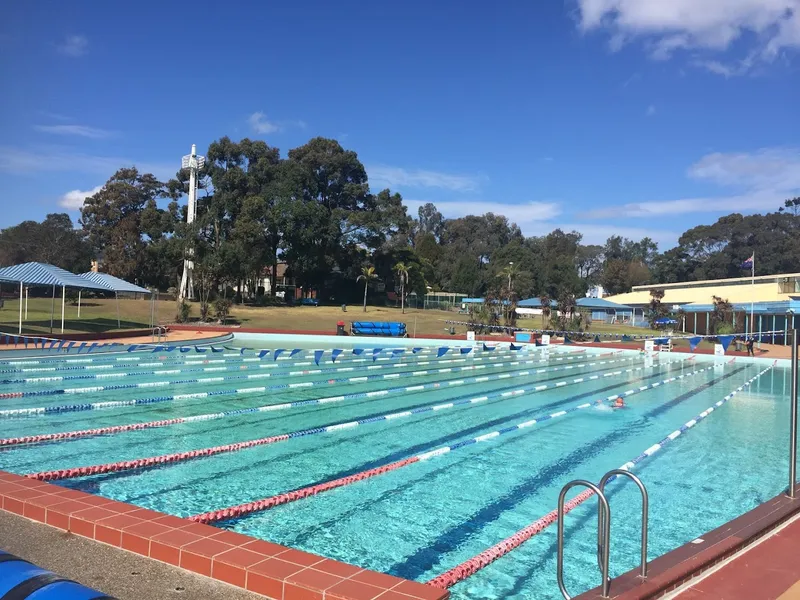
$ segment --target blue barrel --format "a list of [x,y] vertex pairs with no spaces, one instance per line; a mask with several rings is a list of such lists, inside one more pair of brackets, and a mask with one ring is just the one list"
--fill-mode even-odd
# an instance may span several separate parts
[[47,571],[13,555],[0,550],[0,600],[115,600],[101,592],[63,578],[51,572]]

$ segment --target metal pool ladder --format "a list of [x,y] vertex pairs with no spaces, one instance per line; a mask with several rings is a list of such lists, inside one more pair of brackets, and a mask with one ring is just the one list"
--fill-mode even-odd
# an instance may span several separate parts
[[632,473],[624,469],[614,469],[605,474],[597,485],[585,480],[574,480],[566,484],[559,494],[557,515],[558,521],[557,556],[557,576],[559,588],[563,596],[567,600],[571,599],[563,580],[564,526],[564,506],[567,492],[574,487],[585,487],[593,491],[598,498],[598,525],[597,558],[598,564],[602,577],[602,597],[609,597],[610,580],[609,575],[609,556],[611,512],[609,504],[604,492],[606,484],[612,479],[621,476],[630,478],[638,487],[642,496],[642,524],[640,577],[644,579],[647,575],[647,555],[648,533],[649,498],[646,488],[640,479]]

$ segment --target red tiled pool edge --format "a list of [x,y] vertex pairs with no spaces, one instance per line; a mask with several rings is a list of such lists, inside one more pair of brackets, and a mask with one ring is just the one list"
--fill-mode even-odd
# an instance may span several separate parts
[[[610,598],[617,600],[654,600],[672,592],[711,568],[752,544],[800,512],[800,483],[796,487],[798,498],[792,501],[785,494],[781,494],[700,537],[701,543],[688,543],[651,561],[649,565],[648,579],[644,580],[638,577],[638,567],[612,580],[610,588]],[[576,596],[574,600],[602,600],[601,591],[599,587]]]
[[449,597],[448,592],[423,584],[372,571],[305,552],[121,502],[0,471],[0,509],[84,537],[163,562],[255,592],[275,600],[443,600]]

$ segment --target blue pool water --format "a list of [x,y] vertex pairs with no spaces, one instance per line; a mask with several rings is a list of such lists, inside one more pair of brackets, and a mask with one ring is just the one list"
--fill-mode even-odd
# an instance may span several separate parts
[[[323,347],[316,341],[294,356],[257,358],[257,350],[244,352],[99,355],[79,364],[36,358],[39,364],[0,364],[0,393],[52,392],[0,400],[0,411],[57,407],[239,389],[242,393],[91,410],[28,415],[0,414],[0,439],[162,420],[352,394],[352,399],[182,423],[165,427],[6,448],[0,452],[0,470],[27,473],[107,463],[221,445],[487,396],[486,400],[291,439],[278,443],[159,467],[64,480],[60,484],[184,517],[247,502],[369,469],[615,394],[678,376],[685,376],[630,396],[626,410],[583,409],[447,453],[352,485],[217,525],[402,577],[426,581],[484,550],[555,508],[559,488],[573,478],[594,480],[635,457],[770,365],[763,361],[716,364],[711,358],[664,355],[651,360],[633,352],[601,357],[599,349],[576,353],[576,348],[475,351],[463,355],[456,349],[437,359],[438,342],[417,352],[372,354],[373,343],[358,357],[348,348],[331,364],[329,348],[316,367],[311,347]],[[778,494],[785,485],[789,368],[777,365],[687,433],[634,469],[651,492],[650,559],[665,553]],[[454,598],[560,598],[555,579],[555,527],[550,528],[452,589]],[[596,503],[592,500],[567,515],[566,584],[573,595],[599,584],[595,553]],[[640,505],[636,488],[622,481],[609,484],[612,519],[611,569],[615,576],[637,565]],[[161,386],[75,392],[75,388],[166,382],[184,382]],[[232,344],[257,349],[269,347],[264,339],[244,335]],[[199,378],[225,378],[217,381],[185,382]],[[522,388],[526,393],[500,396]]]

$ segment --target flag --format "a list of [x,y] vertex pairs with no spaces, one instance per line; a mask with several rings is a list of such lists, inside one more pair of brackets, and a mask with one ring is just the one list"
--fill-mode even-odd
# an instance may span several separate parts
[[753,269],[754,263],[754,253],[753,255],[742,263],[741,266],[742,269]]

